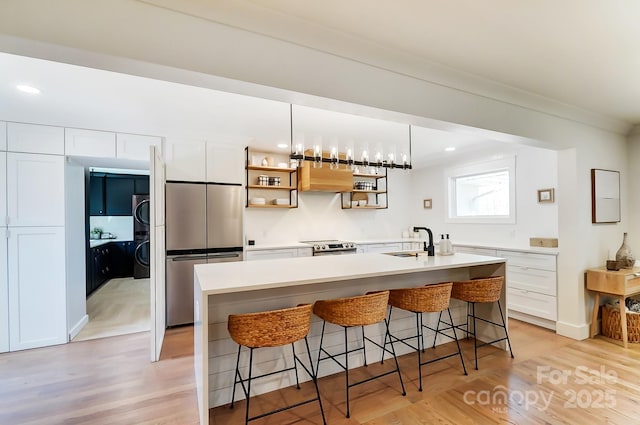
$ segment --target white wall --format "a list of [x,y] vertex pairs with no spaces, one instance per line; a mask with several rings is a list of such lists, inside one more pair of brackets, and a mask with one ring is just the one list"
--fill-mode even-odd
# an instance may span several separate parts
[[303,192],[298,196],[299,208],[286,210],[245,209],[245,238],[255,240],[257,245],[264,244],[305,240],[314,240],[334,238],[346,240],[357,240],[379,238],[401,237],[403,231],[410,225],[407,201],[411,196],[409,174],[399,170],[388,170],[389,209],[359,210],[341,209],[340,194],[317,192]]
[[85,196],[84,183],[85,179],[84,166],[67,161],[65,165],[65,236],[66,250],[65,254],[66,266],[67,322],[67,329],[71,338],[77,334],[87,321],[86,312],[86,243],[84,230],[85,214]]
[[[529,246],[529,237],[558,237],[558,210],[557,203],[547,204],[537,202],[537,189],[557,188],[557,152],[549,150],[518,145],[506,145],[502,150],[486,152],[473,158],[463,158],[456,162],[435,166],[413,171],[411,181],[413,195],[410,199],[411,219],[417,225],[430,227],[436,236],[448,233],[454,242],[483,243],[492,243],[503,246],[513,246],[524,247]],[[516,224],[486,224],[450,223],[446,222],[447,212],[447,202],[445,170],[450,167],[486,161],[500,157],[516,156]],[[422,200],[432,198],[432,209],[423,209]]]

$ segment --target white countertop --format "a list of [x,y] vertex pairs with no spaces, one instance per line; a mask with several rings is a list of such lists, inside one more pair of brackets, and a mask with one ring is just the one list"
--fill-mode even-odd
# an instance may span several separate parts
[[460,253],[449,256],[441,256],[429,257],[423,254],[417,257],[396,257],[389,255],[376,253],[355,255],[333,256],[301,257],[266,261],[221,263],[196,265],[194,269],[203,295],[219,294],[311,284],[362,278],[439,270],[505,262],[503,258]]
[[98,246],[104,245],[111,242],[120,242],[131,241],[131,239],[124,239],[116,238],[114,239],[90,239],[89,241],[90,245],[90,249]]

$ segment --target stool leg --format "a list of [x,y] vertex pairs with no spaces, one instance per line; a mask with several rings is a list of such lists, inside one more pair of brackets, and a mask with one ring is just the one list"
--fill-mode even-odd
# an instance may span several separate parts
[[317,372],[319,372],[319,365],[322,352],[322,346],[325,329],[326,321],[323,321],[322,329],[318,355],[316,369]]
[[514,357],[509,337],[508,333],[504,316],[502,310],[501,305],[499,300],[498,299],[498,304],[499,310],[503,325],[504,330],[505,328],[505,333],[510,352],[511,358],[515,358]]
[[242,379],[239,373],[239,363],[241,351],[241,347],[239,344],[238,349],[238,351],[236,364],[236,368],[234,378],[234,382],[232,394],[232,398],[230,406],[230,408],[234,408],[235,393],[236,385],[238,382],[238,378]]
[[296,380],[296,388],[299,389],[300,389],[298,373],[297,364],[296,359],[295,348],[293,343],[291,343],[292,352],[294,360],[294,368]]
[[317,373],[314,369],[312,360],[307,336],[304,337],[304,338],[310,366],[312,374],[312,378],[315,388],[317,396],[318,401],[320,408],[323,421],[323,424],[326,425],[326,420],[319,391],[317,377]]
[[[475,307],[475,303],[471,303],[472,313],[473,328],[474,348],[475,366],[475,370],[478,370],[478,366],[477,345],[476,324]],[[468,321],[468,316],[467,319]]]
[[[362,329],[363,343],[363,348],[364,366],[366,367],[368,366],[366,354],[366,350],[365,343],[366,345],[364,326],[362,326],[361,329]],[[386,334],[385,336],[385,341],[386,339]]]
[[[434,335],[434,338],[432,348],[435,348],[436,344],[437,335],[439,331],[439,324],[441,323],[442,311],[439,312],[437,327],[436,326],[436,331]],[[453,323],[452,321],[451,323]],[[424,348],[424,345],[423,346]]]
[[[394,345],[392,343],[391,345],[391,349],[394,359],[396,367],[396,370],[398,374],[401,385],[402,391],[402,395],[406,397],[406,392],[403,381],[399,366],[399,365],[395,351]],[[391,341],[391,334],[390,334],[388,325],[385,326],[386,330],[386,333],[388,336]]]
[[345,371],[346,393],[346,403],[347,409],[346,414],[346,418],[350,418],[350,411],[349,388],[349,377],[348,354],[349,356],[348,350],[348,346],[347,327],[344,327],[344,333],[345,355],[345,366],[346,370]]
[[[384,358],[386,350],[387,337],[386,333],[385,333],[381,358],[381,364],[385,363],[384,362]],[[391,316],[393,307],[389,305],[389,311],[388,318],[385,318],[385,324],[388,328],[390,321],[391,323]],[[393,345],[393,341],[390,338],[389,342]]]
[[[464,375],[468,375],[464,361],[461,351],[461,350],[457,336],[455,327],[452,327],[453,333],[454,333],[454,337],[456,344],[459,356],[460,356],[461,363],[463,367]],[[447,311],[450,319],[450,323],[453,323],[453,321],[451,313],[449,308],[447,308]],[[441,316],[442,312],[440,312]]]
[[422,364],[421,357],[421,353],[424,349],[423,333],[422,328],[422,313],[416,313],[416,320],[417,340],[418,344],[417,355],[418,360],[419,380],[419,391],[422,392],[422,377],[421,368]]
[[[470,324],[469,320],[470,310],[471,307],[469,302],[467,302],[467,309],[466,328],[466,337],[468,340],[470,333]],[[475,332],[475,327],[474,329],[474,334]]]
[[250,347],[249,371],[248,373],[246,401],[246,402],[245,425],[247,425],[249,421],[249,411],[250,397],[250,393],[252,374],[252,367],[253,351],[254,349]]

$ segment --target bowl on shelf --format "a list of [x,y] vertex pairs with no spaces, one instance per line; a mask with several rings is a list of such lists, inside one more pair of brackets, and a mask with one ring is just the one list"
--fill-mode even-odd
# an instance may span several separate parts
[[251,198],[250,200],[250,204],[253,205],[265,205],[266,203],[266,202],[265,198]]
[[354,200],[352,201],[351,202],[351,207],[353,208],[358,206],[359,202],[360,201]]
[[360,207],[364,207],[367,206],[367,200],[360,200],[359,199],[358,204]]

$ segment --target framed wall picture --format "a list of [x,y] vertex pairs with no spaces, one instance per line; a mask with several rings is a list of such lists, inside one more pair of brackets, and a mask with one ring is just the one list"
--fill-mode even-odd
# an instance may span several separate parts
[[554,198],[554,190],[555,189],[552,188],[548,189],[544,189],[538,190],[538,203],[552,203],[555,201]]
[[621,218],[620,213],[620,172],[600,169],[591,169],[592,220],[592,223],[613,223],[620,222]]
[[431,209],[432,207],[432,199],[424,199],[423,204],[424,209]]

